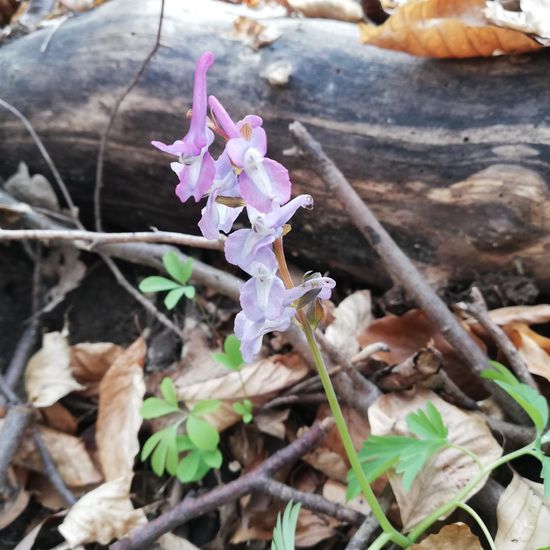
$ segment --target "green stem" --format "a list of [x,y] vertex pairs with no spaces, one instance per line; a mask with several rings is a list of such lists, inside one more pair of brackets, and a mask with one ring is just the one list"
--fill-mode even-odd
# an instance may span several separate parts
[[334,419],[347,456],[354,473],[357,478],[362,491],[375,517],[390,540],[405,548],[410,544],[408,538],[397,531],[389,521],[372,490],[366,477],[356,452],[328,372],[310,324],[302,313],[299,318],[308,343]]
[[482,469],[478,475],[474,478],[459,492],[455,498],[450,501],[445,503],[424,519],[410,532],[409,537],[413,542],[429,528],[434,523],[441,517],[450,512],[458,506],[480,482],[484,476],[488,474],[493,470],[502,465],[514,459],[527,454],[531,454],[532,448],[531,444],[501,457],[490,465]]
[[490,533],[485,524],[481,518],[474,509],[465,503],[457,502],[457,507],[462,509],[470,515],[476,522],[482,531],[488,543],[491,550],[496,550],[495,545]]
[[383,548],[383,546],[391,540],[391,536],[389,533],[383,532],[378,536],[368,548],[368,550],[379,550]]

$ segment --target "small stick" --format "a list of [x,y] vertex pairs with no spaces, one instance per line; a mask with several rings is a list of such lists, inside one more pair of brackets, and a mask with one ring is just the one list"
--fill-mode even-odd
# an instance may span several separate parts
[[90,249],[106,244],[113,243],[145,242],[162,243],[216,250],[223,250],[224,245],[223,240],[210,240],[203,237],[172,232],[157,231],[145,232],[130,232],[110,233],[79,230],[35,230],[31,229],[11,230],[0,229],[0,241],[26,240],[69,241],[81,240],[91,242]]
[[527,384],[536,389],[537,385],[527,366],[518,351],[503,330],[492,319],[488,311],[486,303],[481,292],[477,287],[473,287],[470,294],[471,302],[461,302],[456,305],[459,309],[467,313],[477,320],[482,327],[486,330],[506,358],[510,366],[517,376],[523,383]]
[[[326,184],[330,191],[342,204],[350,219],[378,254],[393,281],[403,287],[407,293],[439,328],[441,333],[454,348],[468,366],[478,375],[489,366],[487,358],[483,352],[464,330],[457,320],[410,260],[397,245],[372,212],[359,196],[345,177],[301,123],[293,122],[289,127],[291,135],[297,146],[315,171]],[[495,384],[482,380],[483,384],[513,418],[525,420],[525,415],[519,406]]]
[[[138,550],[151,548],[154,541],[163,534],[196,517],[217,509],[224,504],[237,499],[256,490],[265,490],[266,484],[265,480],[272,478],[273,474],[283,467],[291,465],[302,456],[312,450],[318,445],[333,422],[333,420],[313,423],[312,427],[286,447],[275,453],[254,470],[227,484],[218,487],[198,497],[186,499],[176,506],[145,525],[132,530],[127,538],[122,539],[112,545],[110,550]],[[349,519],[354,517],[363,521],[364,517],[358,513],[338,511],[346,514]],[[312,500],[308,500],[303,506],[309,507],[313,506]],[[272,485],[274,491],[281,491],[279,485]],[[300,491],[294,494],[301,498]]]

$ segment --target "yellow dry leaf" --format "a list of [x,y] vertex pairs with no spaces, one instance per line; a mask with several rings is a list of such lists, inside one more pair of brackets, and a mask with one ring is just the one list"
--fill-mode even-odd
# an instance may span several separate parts
[[437,534],[428,535],[421,543],[411,546],[409,550],[483,550],[478,538],[472,533],[467,525],[461,522],[444,526]]
[[544,497],[543,485],[528,480],[514,473],[513,479],[500,498],[497,508],[498,529],[495,541],[495,545],[498,550],[530,550],[547,546],[550,541],[549,531],[550,519],[550,499]]
[[[464,411],[448,403],[431,391],[420,389],[415,394],[395,393],[383,395],[369,408],[369,419],[372,435],[407,434],[406,415],[424,408],[429,399],[439,411],[448,430],[448,439],[451,443],[462,446],[477,455],[482,465],[486,466],[501,456],[502,449],[492,435],[484,420],[474,413]],[[404,529],[408,531],[420,521],[457,494],[479,473],[479,466],[471,457],[453,448],[446,448],[434,456],[424,467],[415,479],[410,490],[406,492],[403,487],[402,479],[393,470],[387,474],[398,504]],[[470,496],[480,490],[486,482],[486,475],[472,492]]]
[[44,333],[41,349],[31,357],[26,367],[25,374],[25,388],[30,402],[37,408],[50,406],[71,392],[84,389],[85,388],[74,379],[70,367],[70,354],[69,347],[65,333],[58,332]]
[[99,398],[98,417],[96,427],[96,440],[99,457],[105,480],[109,481],[122,477],[132,477],[134,460],[139,450],[138,433],[142,423],[142,418],[139,412],[142,404],[145,391],[145,384],[143,378],[143,368],[145,359],[146,349],[144,340],[140,337],[124,352],[118,357],[104,376],[99,387]]
[[550,381],[550,339],[538,334],[529,328],[527,324],[521,323],[513,323],[503,327],[508,336],[516,348],[527,366],[528,370],[532,373],[543,377]]
[[121,478],[105,483],[84,495],[69,511],[63,522],[58,528],[60,532],[72,548],[84,544],[95,542],[106,545],[114,539],[122,538],[131,530],[138,526],[147,522],[143,509],[134,509],[129,498],[129,479]]
[[[307,375],[308,369],[298,354],[289,354],[282,356],[274,356],[243,367],[240,373],[224,371],[220,376],[192,384],[182,383],[179,378],[175,380],[178,399],[184,401],[187,407],[191,408],[197,402],[206,399],[218,399],[222,401],[220,408],[206,418],[219,430],[222,430],[237,422],[241,417],[232,410],[232,403],[245,397],[249,399],[256,405],[264,403],[279,391],[299,381]],[[246,397],[243,392],[243,385],[246,389]]]
[[[74,487],[81,487],[96,484],[102,481],[102,477],[94,465],[82,441],[78,438],[40,425],[39,430],[42,438],[61,476],[67,485]],[[15,457],[15,463],[37,472],[43,473],[43,464],[31,438],[25,438],[22,443]],[[3,420],[0,420],[1,427]]]
[[515,322],[530,324],[545,323],[550,321],[550,304],[537,304],[539,305],[527,306],[514,306],[496,309],[489,312],[489,314],[492,320],[499,325],[504,325]]
[[401,51],[419,56],[442,58],[490,57],[490,56],[534,51],[540,49],[541,45],[523,33],[511,29],[498,27],[490,24],[484,16],[485,0],[412,0],[394,11],[384,24],[377,27],[360,23],[361,38],[363,43],[389,49]]

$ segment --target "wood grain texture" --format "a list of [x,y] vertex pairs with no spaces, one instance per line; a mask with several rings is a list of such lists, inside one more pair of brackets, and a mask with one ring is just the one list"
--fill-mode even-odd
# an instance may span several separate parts
[[[356,25],[320,20],[275,20],[283,35],[270,46],[256,52],[229,37],[235,17],[231,6],[209,0],[167,0],[161,44],[142,78],[123,103],[106,150],[103,207],[106,226],[116,229],[141,230],[153,225],[164,230],[192,231],[202,205],[177,203],[173,194],[176,181],[165,157],[148,144],[151,139],[170,141],[186,130],[185,114],[191,103],[193,65],[201,52],[210,48],[218,59],[208,75],[209,92],[217,95],[236,119],[252,111],[264,117],[271,156],[289,166],[297,193],[307,191],[316,198],[316,210],[297,215],[287,242],[299,261],[346,271],[367,282],[381,286],[389,282],[371,251],[309,167],[297,158],[283,156],[283,150],[291,146],[287,124],[296,118],[303,121],[408,254],[433,280],[469,278],[487,271],[522,269],[550,289],[550,201],[547,183],[550,179],[550,53],[546,52],[514,58],[459,60],[425,60],[360,45]],[[45,53],[38,52],[45,35],[39,31],[0,48],[0,95],[28,116],[56,162],[84,216],[90,221],[98,142],[116,98],[123,91],[154,44],[160,6],[159,0],[114,0],[59,27]],[[15,171],[20,160],[49,175],[28,135],[12,115],[0,111],[0,176],[5,178]],[[270,63],[283,60],[292,63],[293,70],[287,87],[273,88],[259,75]]]

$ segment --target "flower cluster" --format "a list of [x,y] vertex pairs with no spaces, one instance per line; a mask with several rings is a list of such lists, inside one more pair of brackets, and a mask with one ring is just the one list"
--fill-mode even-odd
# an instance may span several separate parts
[[[241,351],[245,361],[250,362],[260,349],[263,335],[274,330],[287,330],[296,313],[297,300],[328,299],[335,284],[332,279],[315,274],[307,276],[301,285],[287,290],[277,274],[278,267],[272,244],[283,235],[287,222],[300,207],[311,208],[314,202],[310,195],[300,195],[291,200],[291,184],[288,172],[281,164],[267,157],[267,141],[262,119],[255,115],[249,115],[235,123],[221,104],[214,96],[207,97],[206,74],[214,60],[213,53],[207,52],[200,57],[196,66],[191,121],[188,133],[181,139],[169,145],[156,141],[151,143],[161,151],[174,155],[178,159],[170,165],[179,178],[175,193],[183,203],[191,197],[197,202],[208,196],[199,225],[202,234],[208,239],[218,239],[220,231],[229,235],[225,243],[225,254],[228,262],[239,267],[252,277],[241,288],[240,300],[242,308],[235,320],[235,333],[241,342]],[[216,133],[226,141],[225,148],[216,161],[209,152]],[[230,232],[235,221],[245,208],[251,227]],[[211,109],[211,119],[207,115],[207,106]]]

